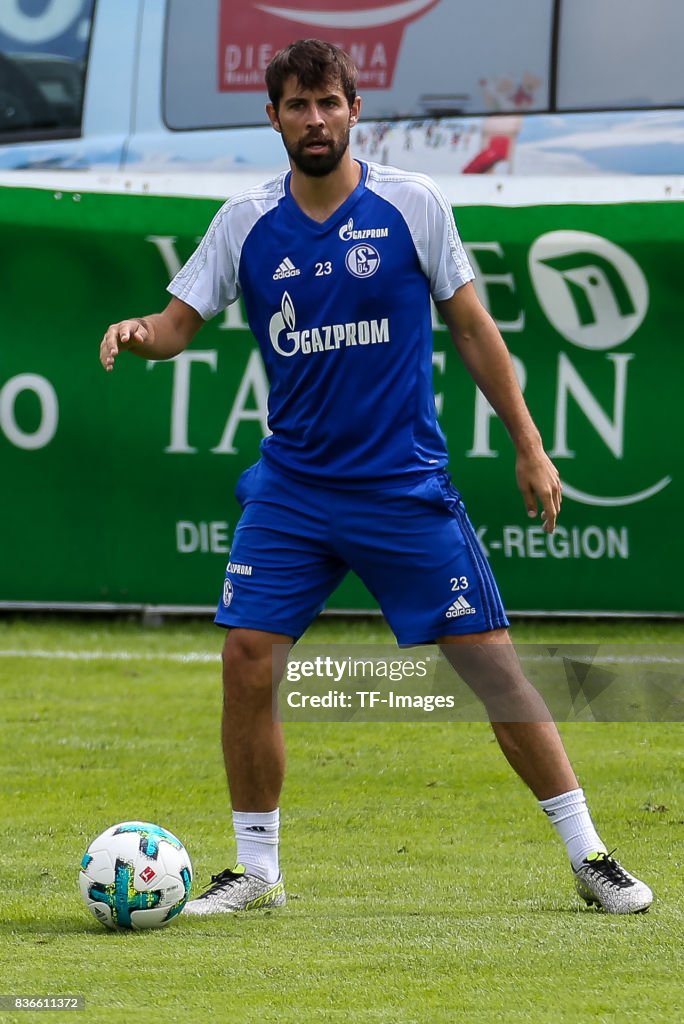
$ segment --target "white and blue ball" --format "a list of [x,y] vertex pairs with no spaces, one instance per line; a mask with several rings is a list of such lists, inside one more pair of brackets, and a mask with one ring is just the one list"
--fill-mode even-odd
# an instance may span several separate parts
[[110,929],[131,929],[138,930],[163,927],[182,911],[189,896],[192,879],[192,865],[185,847],[175,835],[160,826],[145,822],[132,821],[111,826],[91,843],[82,859],[79,880],[81,893],[88,908],[98,921]]

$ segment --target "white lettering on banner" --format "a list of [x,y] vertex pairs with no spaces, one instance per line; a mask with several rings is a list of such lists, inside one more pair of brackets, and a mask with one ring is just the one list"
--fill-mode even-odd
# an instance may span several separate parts
[[578,559],[587,558],[591,560],[620,558],[625,560],[629,558],[629,532],[627,527],[601,527],[595,526],[566,528],[558,525],[553,534],[546,534],[541,526],[505,525],[497,538],[488,538],[489,527],[482,526],[477,530],[478,539],[486,557],[499,552],[506,558],[545,559]]
[[[472,448],[465,455],[470,458],[498,458],[498,451],[491,448],[490,439],[490,426],[491,420],[497,418],[494,409],[480,390],[476,388],[474,436]],[[516,375],[521,391],[525,391],[527,376],[526,368],[519,357],[511,356]]]
[[263,72],[269,58],[293,39],[322,36],[350,53],[359,70],[360,88],[386,89],[391,87],[407,27],[437,5],[441,0],[333,0],[327,1],[306,0],[241,0],[240,5],[231,0],[221,0],[219,24],[220,90],[229,92],[252,88],[256,90],[263,89]]
[[[270,432],[268,425],[268,382],[264,365],[259,352],[253,349],[250,355],[219,444],[210,450],[216,454],[236,454],[240,451],[234,446],[235,436],[241,421],[255,421],[260,424],[262,436],[266,437]],[[190,423],[191,373],[193,363],[202,363],[209,366],[213,373],[217,370],[218,354],[216,350],[185,351],[169,361],[173,368],[170,429],[170,443],[164,450],[167,454],[196,454],[198,449],[189,443]],[[252,409],[247,408],[247,403],[253,394],[257,406]],[[147,364],[148,371],[160,364],[150,360]]]
[[[217,368],[217,351],[210,351],[186,351],[173,358],[170,362],[173,368],[173,382],[172,391],[170,444],[163,450],[167,453],[180,454],[192,454],[198,452],[197,448],[190,446],[188,439],[189,427],[190,379],[192,364],[197,362],[209,365],[213,372]],[[146,369],[151,370],[159,364],[155,361],[149,361]]]
[[177,552],[182,554],[201,553],[211,553],[228,554],[230,550],[228,535],[229,531],[229,523],[224,521],[199,522],[185,521],[177,521],[176,526],[176,546]]
[[503,260],[504,254],[501,244],[497,242],[471,242],[463,244],[476,275],[473,283],[480,300],[490,313],[501,331],[514,332],[523,332],[525,325],[525,312],[521,308],[515,320],[503,320],[496,316],[495,307],[490,290],[496,288],[503,288],[513,296],[516,292],[515,279],[511,272],[494,274],[483,271],[476,255],[481,252],[493,253],[496,257]]
[[[177,250],[177,236],[166,236],[150,235],[145,237],[145,241],[154,245],[158,252],[164,264],[169,280],[173,279],[182,268],[184,264]],[[202,236],[198,236],[194,240],[196,247],[202,240]]]
[[176,248],[177,238],[174,236],[164,236],[150,235],[145,238],[145,242],[149,242],[155,246],[161,257],[170,280],[178,273],[183,265]]
[[365,85],[369,84],[368,73],[369,69],[380,69],[374,73],[380,73],[382,76],[381,81],[385,82],[387,69],[389,63],[385,46],[381,41],[374,45],[368,60],[368,48],[366,44],[362,43],[353,43],[347,49],[354,62],[359,69],[366,69],[366,76]]
[[[268,427],[268,402],[269,384],[261,355],[258,350],[252,350],[220,442],[212,451],[217,454],[239,454],[239,449],[234,446],[235,435],[241,422],[246,421],[255,421],[260,424],[263,438],[271,433]],[[254,409],[247,409],[247,402],[252,394],[256,404]]]
[[243,48],[234,44],[229,44],[225,47],[224,64],[224,69],[227,81],[237,81],[231,78],[231,73],[238,71],[255,71],[261,74],[265,71],[273,56],[273,48],[269,44],[253,45],[248,45]]
[[84,0],[49,0],[41,13],[29,15],[22,10],[23,4],[22,0],[2,0],[0,11],[0,31],[25,44],[39,44],[53,39],[67,31],[80,14],[84,5]]
[[633,354],[609,354],[605,358],[614,364],[615,370],[615,384],[613,404],[613,419],[611,420],[595,399],[571,362],[563,352],[559,356],[557,393],[553,450],[549,453],[552,458],[574,458],[576,453],[569,449],[567,441],[567,398],[570,393],[575,401],[606,445],[617,459],[622,459],[624,444],[624,420],[627,386],[627,363],[634,358]]
[[[15,447],[26,450],[36,450],[46,447],[53,439],[57,431],[59,418],[59,405],[57,395],[51,383],[44,377],[30,373],[18,375],[8,380],[0,391],[0,428],[8,439]],[[37,429],[32,432],[23,430],[16,421],[15,407],[18,396],[25,392],[30,392],[36,396],[40,405],[40,420]]]

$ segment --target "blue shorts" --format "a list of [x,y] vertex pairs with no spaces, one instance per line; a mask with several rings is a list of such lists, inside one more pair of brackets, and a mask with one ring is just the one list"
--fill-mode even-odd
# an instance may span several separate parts
[[236,529],[215,622],[221,626],[257,629],[298,638],[323,608],[326,600],[351,568],[378,602],[400,646],[427,643],[445,635],[479,633],[509,626],[498,589],[460,496],[446,472],[436,471],[404,486],[369,490],[334,489],[300,482],[280,472],[262,460],[241,475],[235,493],[244,510]]

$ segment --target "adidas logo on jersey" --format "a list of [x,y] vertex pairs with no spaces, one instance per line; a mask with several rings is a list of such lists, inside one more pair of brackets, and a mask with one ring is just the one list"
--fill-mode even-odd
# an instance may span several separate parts
[[476,614],[476,611],[463,596],[460,596],[449,608],[446,613],[446,618],[453,618],[460,617],[464,615],[469,615]]
[[295,277],[300,275],[301,271],[297,269],[290,259],[287,256],[281,263],[273,275],[273,280],[277,281],[282,279]]

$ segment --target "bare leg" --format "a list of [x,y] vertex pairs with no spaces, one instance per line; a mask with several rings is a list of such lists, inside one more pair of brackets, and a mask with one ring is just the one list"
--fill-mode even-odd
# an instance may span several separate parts
[[507,631],[502,629],[487,633],[444,637],[437,640],[444,654],[458,673],[484,703],[496,738],[507,760],[540,801],[578,788],[579,784],[571,766],[558,731],[542,698],[525,677]]
[[224,760],[233,809],[238,811],[265,812],[278,808],[285,768],[285,754],[282,727],[273,717],[273,644],[291,645],[292,637],[253,630],[236,628],[229,631],[224,645],[223,660],[224,699],[223,704],[222,737]]

